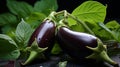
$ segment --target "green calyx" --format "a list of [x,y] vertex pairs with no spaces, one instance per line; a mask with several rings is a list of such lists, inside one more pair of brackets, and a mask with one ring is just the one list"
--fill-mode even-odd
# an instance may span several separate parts
[[58,24],[58,29],[61,27],[70,27],[66,24],[66,20],[65,19],[61,19]]
[[48,20],[49,20],[55,23],[56,25],[56,20],[55,16],[56,12],[54,11],[53,11],[49,14],[50,15],[43,20],[43,21]]
[[26,48],[26,51],[30,52],[28,59],[23,63],[21,64],[23,65],[27,65],[31,63],[39,54],[40,58],[45,58],[43,52],[48,48],[41,48],[39,47],[37,42],[36,39],[35,40],[32,44],[31,46]]
[[117,63],[110,58],[107,53],[107,49],[105,44],[104,46],[102,42],[100,39],[97,39],[98,45],[96,48],[91,48],[93,47],[86,46],[87,48],[93,51],[93,53],[85,58],[92,59],[94,59],[104,61],[112,65],[118,65],[118,63]]

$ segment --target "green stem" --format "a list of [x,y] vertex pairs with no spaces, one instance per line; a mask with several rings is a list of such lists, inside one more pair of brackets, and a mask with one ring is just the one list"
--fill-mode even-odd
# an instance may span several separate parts
[[64,14],[66,10],[61,10],[63,11],[60,11],[53,15],[56,16],[61,14],[65,15]]
[[70,17],[82,25],[90,34],[95,35],[93,31],[82,21],[73,16],[65,10],[62,10],[62,11],[55,13],[54,12],[54,16],[56,16],[62,14],[63,14],[65,19],[68,17]]
[[48,19],[53,21],[54,23],[56,19],[55,20],[55,16],[56,12],[54,11],[50,13],[48,17],[43,20],[44,22],[47,18],[48,21]]
[[105,45],[103,43],[99,38],[98,40],[98,45],[97,50],[99,50],[99,58],[100,58],[104,61],[105,61],[110,64],[113,65],[117,65],[119,63],[117,63],[110,58],[107,53],[107,48],[103,46]]
[[93,31],[82,21],[80,20],[68,13],[69,18],[70,17],[82,25],[90,34],[95,35]]
[[31,51],[30,54],[29,58],[25,61],[26,62],[22,64],[25,65],[29,64],[35,59],[38,54],[36,51]]
[[26,48],[27,49],[25,50],[30,52],[30,54],[28,58],[22,65],[27,65],[31,63],[36,57],[37,59],[38,54],[41,58],[43,58],[43,54],[42,56],[44,50],[45,51],[47,48],[48,47],[44,48],[40,48],[38,45],[36,38],[35,39],[31,46]]
[[117,63],[110,58],[106,52],[107,51],[103,51],[100,53],[100,57],[104,60],[102,61],[105,61],[110,64],[113,65],[117,65],[119,63]]
[[118,63],[117,63],[110,58],[107,53],[107,49],[104,45],[100,39],[96,39],[98,40],[98,46],[95,48],[91,48],[93,47],[86,46],[87,48],[93,51],[93,53],[85,58],[91,59],[90,58],[92,59],[101,60],[106,62],[114,66],[116,65],[117,67]]

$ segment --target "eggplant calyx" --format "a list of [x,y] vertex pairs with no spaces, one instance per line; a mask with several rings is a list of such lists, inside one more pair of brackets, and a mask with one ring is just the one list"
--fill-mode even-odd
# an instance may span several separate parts
[[39,47],[37,42],[36,39],[35,40],[32,44],[31,46],[26,48],[26,51],[30,52],[28,59],[23,63],[21,64],[23,65],[27,65],[31,63],[39,54],[40,58],[45,58],[44,54],[42,53],[49,47],[44,48],[41,48]]
[[91,59],[95,59],[99,61],[102,60],[100,61],[104,61],[112,65],[118,65],[118,63],[114,61],[109,57],[107,53],[107,49],[105,45],[103,45],[102,41],[99,39],[97,39],[98,45],[96,48],[91,48],[93,47],[86,46],[87,48],[93,51],[93,53],[85,58]]
[[56,12],[54,11],[52,11],[49,15],[49,16],[44,19],[44,21],[47,20],[52,20],[54,23],[56,21],[55,16]]
[[69,26],[65,24],[65,19],[61,19],[58,24],[57,29],[61,28],[62,27],[68,27],[69,29]]

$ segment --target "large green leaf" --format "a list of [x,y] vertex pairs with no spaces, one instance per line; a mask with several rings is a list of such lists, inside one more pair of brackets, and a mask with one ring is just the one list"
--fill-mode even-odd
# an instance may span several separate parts
[[37,1],[34,6],[34,10],[38,12],[41,12],[47,15],[49,15],[50,12],[53,11],[57,10],[58,6],[57,4],[57,0],[39,0],[41,1]]
[[10,11],[14,14],[20,17],[24,18],[30,15],[31,13],[32,11],[33,13],[33,7],[27,3],[22,1],[8,0],[7,1],[7,6]]
[[22,19],[20,23],[18,25],[16,29],[16,33],[15,31],[17,41],[19,42],[19,48],[21,48],[25,47],[29,38],[32,33],[32,29],[31,26]]
[[88,21],[99,22],[104,22],[106,15],[106,6],[105,6],[99,2],[95,1],[86,1],[84,2],[79,6],[75,9],[73,10],[72,15],[73,15],[79,19],[83,21],[87,21],[88,23]]
[[87,1],[83,3],[75,9],[72,13],[73,15],[84,21],[88,21],[92,19],[93,21],[98,22],[103,22],[105,20],[106,14],[106,6],[105,6],[99,2],[95,1]]
[[20,54],[18,50],[17,51],[17,46],[14,40],[10,37],[6,35],[2,34],[0,34],[0,44],[1,42],[0,47],[0,59],[14,59],[18,58],[18,57]]

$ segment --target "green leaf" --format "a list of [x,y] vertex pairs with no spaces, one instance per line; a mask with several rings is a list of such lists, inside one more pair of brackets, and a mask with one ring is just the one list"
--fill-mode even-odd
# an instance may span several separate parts
[[110,29],[105,26],[104,23],[99,23],[99,26],[108,32],[112,35],[113,33]]
[[33,13],[33,7],[27,3],[25,2],[12,0],[7,0],[7,6],[10,11],[14,14],[22,18],[24,18],[30,15],[31,13],[32,11]]
[[119,30],[116,34],[118,38],[118,39],[120,43],[120,28]]
[[[4,43],[9,44],[7,43],[12,44],[13,44],[15,48],[16,47],[17,47],[16,43],[15,42],[12,38],[7,35],[3,34],[0,34],[1,43],[0,41],[1,44],[3,41],[3,45]],[[9,42],[6,42],[7,41]]]
[[13,27],[9,25],[6,25],[1,28],[3,34],[8,34],[15,31],[15,27]]
[[19,44],[19,48],[22,48],[26,46],[29,38],[32,33],[32,29],[28,23],[27,23],[22,19],[20,23],[18,24],[15,32],[16,38]]
[[104,22],[106,15],[106,6],[105,6],[99,2],[95,1],[88,1],[84,2],[79,6],[75,9],[74,10],[72,13],[72,15],[76,16],[77,18],[83,21],[89,21],[100,22]]
[[6,35],[2,34],[0,34],[0,44],[1,42],[0,47],[0,59],[6,59],[6,60],[10,59],[14,59],[18,58],[19,54],[17,50],[17,54],[16,51],[17,47],[18,47],[13,39]]
[[120,42],[120,25],[117,21],[113,20],[108,22],[105,24],[106,27],[110,29],[113,33],[113,35],[117,38],[115,40],[118,42]]
[[112,30],[118,29],[120,27],[119,23],[115,20],[111,20],[113,21],[110,21],[105,24],[106,26],[107,27]]
[[52,11],[56,11],[58,7],[57,2],[57,0],[39,0],[41,1],[37,1],[34,6],[34,10],[38,12],[41,12],[47,15],[50,15],[48,14]]
[[54,47],[52,49],[51,53],[54,54],[59,54],[62,50],[59,45],[58,43],[55,43]]
[[33,12],[30,16],[26,18],[26,21],[29,23],[39,20],[42,21],[44,18],[45,20],[46,15],[45,17],[45,14],[38,12]]
[[30,24],[32,28],[34,28],[38,27],[39,24],[46,18],[45,14],[38,12],[34,12],[28,17],[27,17],[25,21]]
[[8,53],[0,54],[0,59],[7,60],[13,60],[17,59],[20,55],[20,51],[18,50],[14,50]]
[[66,67],[67,65],[67,61],[62,61],[64,62],[59,62],[59,67]]
[[77,22],[71,18],[69,18],[67,19],[69,23],[67,24],[70,26],[75,25]]
[[[110,34],[110,36],[114,39],[112,40],[116,40],[118,43],[119,41],[115,31],[114,30],[110,30],[109,28],[104,25],[104,23],[98,23],[100,27],[108,33]],[[103,35],[104,35],[104,34],[103,33]]]
[[3,34],[5,34],[11,37],[12,38],[16,37],[15,36],[14,34],[15,30],[15,27],[10,25],[6,25],[1,28]]
[[69,27],[71,28],[71,29],[75,31],[81,32],[85,32],[85,31],[84,27],[80,24],[76,24]]
[[114,38],[105,30],[101,28],[95,28],[91,31],[94,31],[95,35],[100,38],[100,39],[104,41],[111,40]]
[[17,19],[16,16],[10,13],[4,13],[0,15],[0,26],[2,26],[6,24],[12,24],[10,25],[15,24],[17,23]]
[[116,38],[117,39],[113,39],[117,42],[120,42],[120,28],[115,31],[113,32],[115,33],[113,33]]

